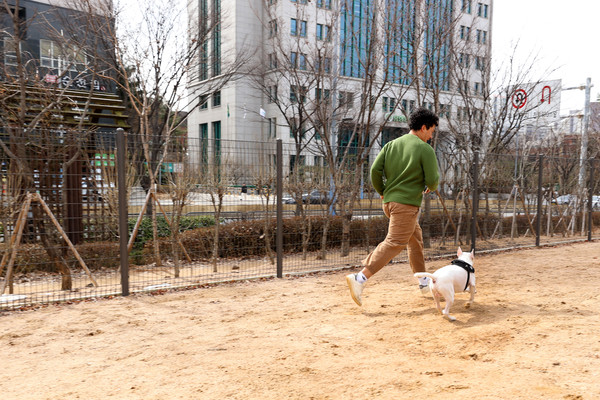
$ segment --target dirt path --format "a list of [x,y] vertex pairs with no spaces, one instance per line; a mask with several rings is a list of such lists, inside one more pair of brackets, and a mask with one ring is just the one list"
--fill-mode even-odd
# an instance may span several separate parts
[[[452,310],[458,321],[450,323],[436,313],[432,299],[421,296],[406,264],[391,264],[370,281],[363,294],[364,307],[358,308],[349,297],[342,272],[276,280],[246,282],[156,296],[143,295],[56,306],[25,312],[4,312],[0,314],[0,336],[1,352],[0,391],[3,399],[381,399],[600,399],[600,242],[595,242],[476,256],[478,292],[472,309],[463,309],[468,294],[460,294]],[[448,259],[428,263],[429,271],[445,265]]]

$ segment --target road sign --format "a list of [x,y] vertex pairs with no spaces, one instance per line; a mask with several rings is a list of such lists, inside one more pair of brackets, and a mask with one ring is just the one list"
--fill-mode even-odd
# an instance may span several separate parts
[[522,89],[517,89],[513,94],[512,98],[512,102],[513,106],[517,109],[524,107],[527,101],[527,93]]

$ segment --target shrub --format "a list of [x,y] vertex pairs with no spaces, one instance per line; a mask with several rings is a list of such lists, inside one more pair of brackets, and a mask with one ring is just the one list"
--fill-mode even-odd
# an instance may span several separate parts
[[[214,225],[214,217],[210,216],[183,216],[180,220],[179,232],[182,232],[203,227]],[[139,227],[135,242],[134,243],[134,248],[140,250],[145,246],[145,243],[153,239],[153,234],[152,221],[151,217],[144,216]],[[171,230],[164,216],[157,216],[158,237],[169,237],[171,234]],[[128,228],[131,236],[137,220],[136,218],[130,218],[128,221]]]

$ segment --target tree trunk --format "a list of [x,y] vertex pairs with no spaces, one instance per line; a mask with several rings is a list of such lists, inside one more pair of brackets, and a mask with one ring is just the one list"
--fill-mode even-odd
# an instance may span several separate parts
[[221,202],[220,201],[215,214],[215,227],[214,227],[212,259],[211,261],[213,266],[213,271],[214,273],[218,272],[217,264],[219,253],[219,244],[220,224]]

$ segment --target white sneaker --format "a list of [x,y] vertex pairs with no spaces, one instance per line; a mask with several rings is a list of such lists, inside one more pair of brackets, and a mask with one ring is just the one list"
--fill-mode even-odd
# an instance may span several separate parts
[[364,287],[364,283],[359,283],[356,279],[358,273],[354,273],[346,276],[346,281],[350,290],[351,297],[357,305],[362,306],[361,294]]

